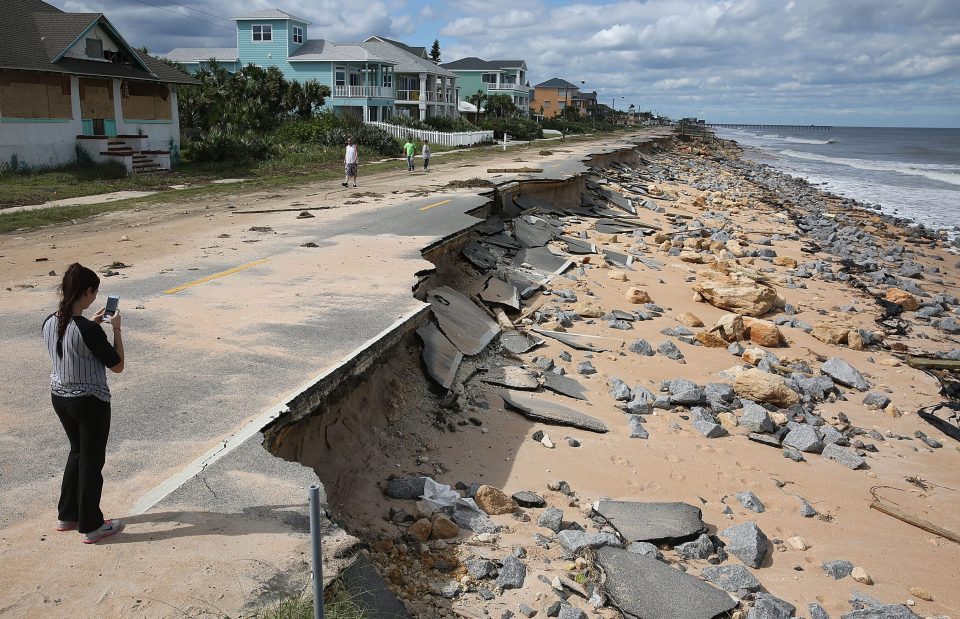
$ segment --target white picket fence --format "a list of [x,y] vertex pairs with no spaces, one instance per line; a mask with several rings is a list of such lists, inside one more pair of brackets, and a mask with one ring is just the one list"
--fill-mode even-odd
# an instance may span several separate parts
[[407,138],[408,136],[420,141],[427,140],[431,143],[446,146],[468,146],[485,143],[491,143],[495,140],[493,130],[485,131],[457,132],[443,132],[410,128],[383,122],[368,121],[366,124],[380,128],[397,138],[402,140]]

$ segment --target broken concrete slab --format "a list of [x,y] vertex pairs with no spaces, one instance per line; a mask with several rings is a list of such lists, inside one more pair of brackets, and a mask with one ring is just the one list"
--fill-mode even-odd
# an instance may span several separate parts
[[509,331],[501,334],[500,342],[505,349],[514,354],[523,354],[543,344],[545,340],[530,335],[519,331]]
[[551,391],[579,400],[587,400],[585,393],[586,387],[574,379],[554,372],[545,372],[543,375],[544,382],[543,387]]
[[513,259],[512,264],[516,267],[526,263],[533,268],[548,274],[557,274],[562,273],[572,266],[573,262],[555,254],[545,247],[534,247],[520,250]]
[[457,506],[451,518],[452,521],[462,528],[468,529],[478,533],[495,533],[500,531],[500,527],[491,520],[488,515],[481,511],[476,509],[472,509],[461,506]]
[[463,355],[439,329],[436,325],[431,322],[419,328],[417,334],[423,342],[424,346],[422,353],[422,358],[430,377],[443,387],[449,389],[452,384],[461,363]]
[[469,262],[482,271],[484,271],[495,267],[497,263],[497,259],[489,250],[485,245],[477,241],[471,241],[460,251]]
[[464,295],[445,286],[440,286],[427,293],[426,298],[443,334],[465,355],[474,355],[482,351],[501,330],[498,324],[493,320],[479,307]]
[[622,543],[616,535],[608,532],[590,532],[574,529],[568,529],[559,532],[557,535],[557,540],[568,552],[575,553],[583,548],[618,547],[622,547]]
[[604,352],[618,349],[624,347],[625,341],[620,339],[572,333],[568,332],[551,331],[538,328],[531,329],[536,333],[561,342],[577,350],[583,350],[597,352]]
[[726,591],[735,592],[742,589],[755,592],[760,590],[761,584],[753,574],[748,569],[741,565],[735,564],[715,566],[706,567],[702,571],[702,575],[706,578]]
[[558,236],[561,230],[539,217],[527,216],[521,216],[513,220],[514,230],[514,235],[518,243],[527,248],[541,247]]
[[508,390],[502,390],[500,394],[507,406],[520,412],[523,416],[550,424],[568,426],[599,433],[605,433],[609,430],[603,421],[571,408],[524,392]]
[[386,582],[372,563],[364,554],[358,554],[355,562],[340,574],[340,579],[347,593],[364,612],[364,616],[373,619],[407,619],[411,616],[404,606],[390,590]]
[[503,305],[516,310],[520,310],[520,296],[519,289],[511,283],[506,282],[499,278],[491,276],[485,281],[484,286],[477,295],[485,302]]
[[597,560],[606,577],[604,588],[613,605],[626,615],[652,619],[711,619],[736,607],[737,603],[726,593],[693,576],[680,571],[657,559],[617,548],[604,547],[596,550]]
[[594,511],[608,521],[627,542],[641,541],[655,543],[664,542],[674,543],[694,538],[707,531],[700,508],[681,502],[598,501],[594,506]]
[[482,376],[480,380],[485,383],[498,385],[523,390],[534,390],[539,388],[539,383],[538,374],[529,370],[516,366],[505,366],[492,369]]
[[565,248],[568,253],[582,255],[598,253],[595,245],[583,240],[561,235],[557,238],[565,244]]

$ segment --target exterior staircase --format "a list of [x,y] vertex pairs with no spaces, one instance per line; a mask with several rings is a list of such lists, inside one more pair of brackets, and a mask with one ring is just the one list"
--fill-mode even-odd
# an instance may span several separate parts
[[170,152],[158,150],[142,150],[141,143],[149,136],[133,135],[121,135],[100,140],[99,154],[103,160],[118,159],[123,163],[130,174],[151,174],[168,173],[170,169]]

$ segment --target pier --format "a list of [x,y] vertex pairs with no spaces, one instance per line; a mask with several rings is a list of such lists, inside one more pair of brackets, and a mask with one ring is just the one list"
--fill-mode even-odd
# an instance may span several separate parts
[[758,130],[803,130],[826,131],[832,130],[833,126],[809,125],[763,124],[722,123],[704,123],[703,126],[714,128],[743,129]]

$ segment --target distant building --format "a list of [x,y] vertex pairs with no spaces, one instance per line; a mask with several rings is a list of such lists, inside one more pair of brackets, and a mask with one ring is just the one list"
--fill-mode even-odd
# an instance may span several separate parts
[[179,148],[177,85],[197,83],[193,78],[133,48],[102,13],[67,13],[41,0],[6,0],[2,6],[9,28],[0,41],[0,169],[16,164],[33,167],[65,165],[75,160],[78,144],[95,160],[118,159],[130,170],[169,167],[169,150]]
[[556,77],[534,86],[534,95],[530,105],[532,112],[547,119],[559,116],[568,105],[576,105],[579,109],[579,104],[573,101],[581,95],[579,87],[561,78]]
[[467,101],[479,91],[488,96],[503,95],[511,97],[512,101],[525,115],[528,111],[531,99],[531,89],[527,82],[527,66],[524,60],[485,60],[475,57],[468,57],[442,64],[443,68],[452,72],[457,76],[460,91],[459,101]]
[[373,36],[361,42],[343,43],[308,38],[309,21],[277,9],[266,9],[233,18],[237,25],[237,48],[176,48],[162,56],[179,63],[192,72],[209,67],[212,60],[232,72],[251,64],[264,68],[275,67],[281,70],[287,79],[301,81],[314,80],[329,87],[332,92],[325,106],[370,121],[385,120],[399,113],[421,119],[437,116],[452,117],[457,114],[456,75],[430,61],[425,47],[412,47],[384,37]]
[[597,97],[596,90],[589,93],[581,92],[576,96],[572,98],[572,105],[576,106],[579,111],[581,116],[591,119],[598,116]]

